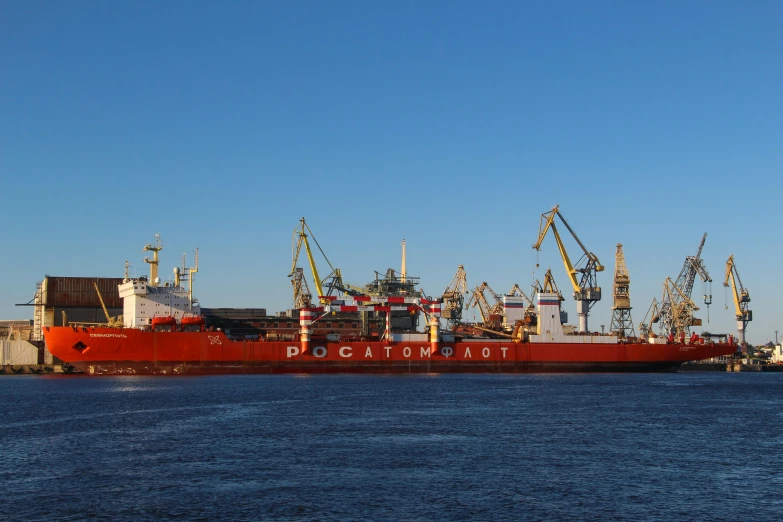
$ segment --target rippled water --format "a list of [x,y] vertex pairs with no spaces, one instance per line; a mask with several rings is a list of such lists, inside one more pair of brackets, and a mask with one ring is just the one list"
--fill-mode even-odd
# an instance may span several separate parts
[[105,518],[115,520],[199,519],[204,520],[554,520],[780,520],[783,508],[783,374],[672,374],[622,375],[244,376],[188,377],[0,377],[0,487],[3,515],[22,520]]

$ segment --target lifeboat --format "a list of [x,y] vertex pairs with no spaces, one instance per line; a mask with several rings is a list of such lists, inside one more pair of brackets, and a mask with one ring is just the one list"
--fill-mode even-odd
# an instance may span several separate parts
[[201,316],[186,316],[181,319],[181,326],[187,326],[196,325],[200,326],[205,324],[205,319]]
[[176,319],[171,316],[157,316],[153,317],[151,322],[153,326],[170,325],[176,325]]

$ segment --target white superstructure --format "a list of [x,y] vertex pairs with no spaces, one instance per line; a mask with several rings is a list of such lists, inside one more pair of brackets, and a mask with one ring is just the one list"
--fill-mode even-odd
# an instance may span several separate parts
[[125,327],[138,327],[151,325],[153,317],[172,317],[179,323],[184,316],[201,316],[200,306],[197,300],[192,302],[188,290],[180,286],[174,286],[168,283],[158,287],[150,285],[146,279],[141,278],[130,280],[118,286],[120,296],[123,300],[123,322]]
[[[123,326],[131,328],[152,326],[154,318],[172,318],[179,324],[184,317],[197,317],[201,315],[200,303],[192,296],[193,276],[198,270],[198,248],[196,252],[196,268],[186,268],[184,256],[182,270],[174,268],[175,282],[165,282],[161,287],[158,275],[158,252],[164,247],[156,233],[156,245],[147,244],[142,251],[153,251],[153,259],[145,258],[145,262],[150,264],[150,278],[143,277],[131,279],[128,275],[128,262],[126,265],[124,282],[118,286],[119,295],[123,300]],[[184,280],[188,282],[189,288],[184,288],[181,284]]]
[[616,344],[618,340],[617,336],[609,335],[567,335],[564,331],[560,316],[560,299],[558,294],[554,293],[537,293],[537,309],[538,313],[537,334],[529,336],[532,343],[548,342],[586,344],[594,343],[609,344]]

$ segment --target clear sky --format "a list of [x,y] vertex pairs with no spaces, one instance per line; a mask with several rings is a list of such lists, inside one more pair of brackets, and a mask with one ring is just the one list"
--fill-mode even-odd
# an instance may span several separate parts
[[[541,215],[557,204],[587,248],[608,268],[599,275],[605,298],[591,310],[590,329],[609,324],[615,245],[622,242],[630,275],[634,322],[637,326],[667,276],[674,279],[707,231],[703,257],[712,278],[713,306],[696,312],[710,332],[735,332],[731,297],[722,287],[727,257],[733,253],[755,317],[746,334],[752,344],[783,337],[780,276],[783,145],[783,2],[775,1],[519,1],[271,2],[249,1],[1,1],[0,8],[0,221],[3,237],[0,259],[0,319],[32,318],[32,308],[14,306],[29,301],[44,275],[121,277],[127,259],[138,276],[147,272],[141,248],[159,232],[165,243],[160,271],[167,274],[198,246],[201,266],[194,287],[203,307],[291,308],[291,233],[303,215],[334,266],[341,268],[346,281],[360,286],[388,267],[400,268],[400,241],[406,238],[408,274],[419,276],[427,295],[442,294],[460,264],[465,265],[471,289],[485,280],[499,293],[517,283],[525,289],[550,266],[560,287],[571,296],[554,239],[548,236],[538,257],[533,250]],[[569,296],[566,306],[573,323],[576,308]],[[566,248],[578,259],[578,246],[571,241]],[[700,281],[692,292],[699,303]]]

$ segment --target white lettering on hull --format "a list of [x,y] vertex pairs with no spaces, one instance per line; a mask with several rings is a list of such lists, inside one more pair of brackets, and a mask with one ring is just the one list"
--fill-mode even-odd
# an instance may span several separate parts
[[[419,346],[419,359],[426,359],[431,358],[437,354],[445,358],[453,357],[457,355],[455,349],[450,346],[443,346],[434,352],[431,346]],[[286,347],[286,358],[296,358],[303,355],[302,349],[298,346],[291,345]],[[343,346],[336,350],[341,358],[350,359],[354,357],[353,346]],[[311,351],[312,355],[317,358],[323,358],[327,357],[328,351],[325,346],[316,346]],[[409,346],[404,346],[399,353],[406,359],[411,359],[413,355],[413,349]],[[481,356],[485,359],[491,358],[493,350],[491,347],[483,347],[481,350]],[[471,346],[465,346],[465,350],[463,356],[464,359],[473,359]],[[394,346],[385,346],[385,359],[391,359]],[[373,352],[371,347],[367,346],[365,350],[364,359],[373,359]],[[507,359],[508,347],[501,346],[498,347],[502,354],[502,359]]]
[[127,335],[123,334],[112,334],[90,333],[89,335],[90,337],[109,338],[127,338]]

